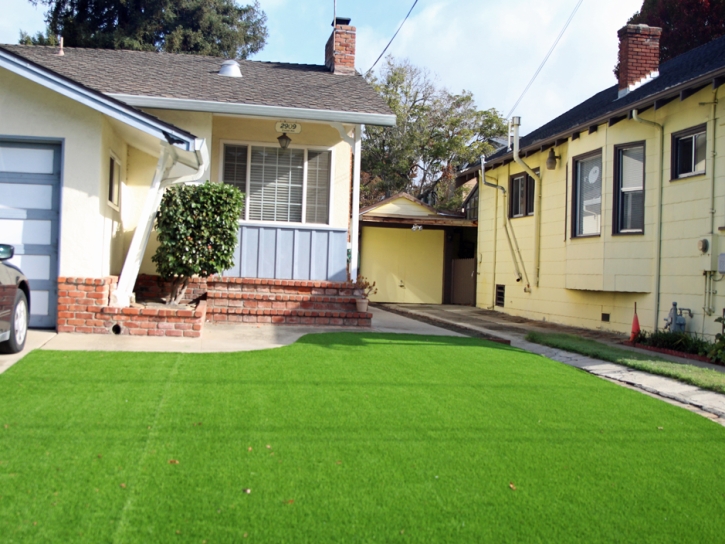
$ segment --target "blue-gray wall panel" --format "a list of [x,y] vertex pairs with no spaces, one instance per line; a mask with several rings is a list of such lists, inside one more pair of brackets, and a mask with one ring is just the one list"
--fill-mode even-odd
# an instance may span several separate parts
[[316,229],[312,227],[287,227],[242,225],[239,232],[239,245],[235,252],[235,265],[224,273],[225,276],[262,278],[337,281],[345,281],[347,277],[347,231],[343,230]]

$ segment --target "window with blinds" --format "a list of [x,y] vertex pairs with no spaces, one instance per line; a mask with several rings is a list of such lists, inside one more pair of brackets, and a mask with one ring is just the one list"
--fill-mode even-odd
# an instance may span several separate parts
[[329,219],[329,201],[331,174],[331,152],[300,149],[291,149],[283,150],[278,147],[235,145],[226,144],[224,148],[223,182],[235,185],[246,194],[245,214],[247,220],[254,221],[286,222],[327,224]]
[[575,188],[574,195],[574,223],[573,236],[584,236],[599,235],[601,231],[602,176],[602,159],[601,150],[595,155],[591,155],[574,161]]
[[616,148],[615,185],[615,216],[614,221],[615,233],[644,233],[644,145],[630,145]]

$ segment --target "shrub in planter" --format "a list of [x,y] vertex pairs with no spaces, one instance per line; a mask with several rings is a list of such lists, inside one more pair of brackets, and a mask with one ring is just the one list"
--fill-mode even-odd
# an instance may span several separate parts
[[233,185],[207,182],[201,185],[179,185],[170,187],[164,194],[156,220],[156,229],[159,246],[152,259],[161,278],[171,283],[171,291],[166,300],[167,304],[179,303],[182,299],[190,278],[194,276],[205,277],[227,270],[233,265],[233,256],[237,241],[238,221],[243,208],[243,194]]
[[[721,333],[717,333],[715,338],[715,342],[711,346],[710,350],[707,354],[708,358],[713,362],[719,364],[725,364],[725,335]],[[722,324],[725,320],[723,317],[718,317],[714,321]]]
[[713,345],[706,340],[693,336],[687,333],[677,333],[665,331],[657,331],[649,333],[641,331],[635,341],[641,344],[653,347],[672,350],[690,354],[706,356]]

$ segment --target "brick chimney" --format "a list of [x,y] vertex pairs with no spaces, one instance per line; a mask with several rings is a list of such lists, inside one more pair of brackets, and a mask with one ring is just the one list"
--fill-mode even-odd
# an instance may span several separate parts
[[335,18],[334,29],[326,45],[325,52],[325,65],[333,74],[348,75],[355,75],[355,69],[356,28],[350,25],[350,18]]
[[660,37],[662,29],[657,27],[650,27],[644,24],[634,25],[630,24],[619,30],[618,35],[620,40],[619,57],[619,94],[620,98],[659,75]]

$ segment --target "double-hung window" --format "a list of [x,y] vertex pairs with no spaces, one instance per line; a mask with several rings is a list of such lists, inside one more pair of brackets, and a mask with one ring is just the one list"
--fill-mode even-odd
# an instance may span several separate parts
[[259,221],[327,224],[329,220],[329,206],[332,163],[331,150],[291,149],[283,150],[278,146],[224,144],[224,154],[223,181],[236,186],[246,194],[245,219],[251,221]]
[[644,232],[644,166],[645,148],[643,143],[638,143],[615,147],[615,175],[614,186],[615,190],[614,209],[614,234],[635,234]]
[[706,126],[702,125],[672,135],[672,179],[676,179],[705,173],[706,163]]
[[509,217],[513,218],[533,215],[534,211],[535,180],[525,173],[512,176],[510,183],[510,188]]
[[574,183],[573,200],[573,237],[599,235],[601,231],[602,185],[602,157],[601,150],[575,158],[573,162]]

